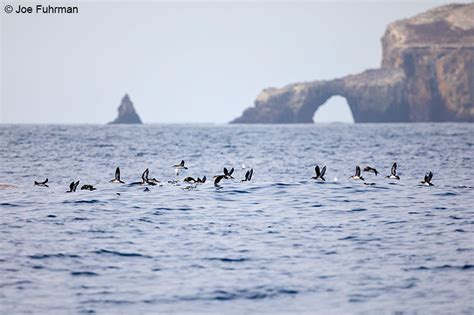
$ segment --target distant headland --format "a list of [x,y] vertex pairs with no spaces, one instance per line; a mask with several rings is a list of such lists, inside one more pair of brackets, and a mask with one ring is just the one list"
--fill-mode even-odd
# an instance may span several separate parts
[[127,93],[125,95],[122,99],[120,106],[118,108],[118,114],[117,118],[113,121],[108,124],[142,124],[142,122],[140,118],[136,112],[132,102],[131,101]]
[[474,4],[453,4],[436,8],[411,18],[397,21],[388,25],[382,40],[383,56],[381,68],[367,70],[361,73],[331,80],[298,83],[279,88],[264,89],[257,97],[254,107],[247,108],[240,117],[230,123],[312,123],[315,111],[331,97],[337,95],[345,97],[351,109],[355,122],[440,122],[445,121],[474,122]]

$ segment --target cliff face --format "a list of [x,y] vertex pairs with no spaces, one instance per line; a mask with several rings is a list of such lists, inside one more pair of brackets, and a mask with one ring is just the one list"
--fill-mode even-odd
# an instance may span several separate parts
[[242,115],[231,123],[312,123],[314,112],[332,96],[339,95],[346,98],[353,114],[355,122],[379,122],[474,121],[474,4],[458,4],[439,7],[409,19],[397,21],[389,25],[382,39],[383,57],[381,68],[368,70],[356,75],[350,75],[334,80],[299,83],[277,89],[273,88],[263,90],[255,101],[255,106],[245,110]]
[[122,99],[120,106],[118,108],[118,117],[113,121],[108,124],[142,124],[142,122],[135,110],[133,104],[130,99],[127,93]]

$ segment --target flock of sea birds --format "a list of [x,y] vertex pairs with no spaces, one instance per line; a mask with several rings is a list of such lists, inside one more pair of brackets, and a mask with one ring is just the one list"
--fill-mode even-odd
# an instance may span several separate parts
[[[223,179],[235,179],[232,175],[234,172],[234,168],[228,169],[224,166],[222,174],[213,176],[215,189],[223,188],[220,184]],[[128,185],[147,185],[154,186],[160,184],[161,182],[155,178],[149,178],[149,169],[147,168],[142,174],[141,181],[131,183]],[[195,187],[199,184],[204,184],[207,180],[206,176],[194,178],[194,177],[189,176],[183,179],[183,183],[194,184],[194,186],[187,186],[190,187]],[[325,181],[326,166],[320,168],[317,164],[314,169],[315,175],[310,179]],[[376,185],[372,182],[368,183],[361,174],[361,168],[357,165],[355,170],[355,174],[349,178],[355,180],[359,180],[363,181],[365,185]],[[431,182],[433,174],[430,170],[419,183],[426,186],[434,186]],[[396,162],[392,165],[390,174],[385,177],[394,180],[400,180],[400,178],[397,174],[397,164]],[[173,167],[177,176],[179,175],[180,170],[188,170],[183,159],[179,164],[173,165]],[[117,166],[114,178],[109,182],[116,183],[125,184],[125,182],[121,180],[120,170]],[[73,180],[69,186],[69,190],[65,193],[71,193],[75,192],[79,186],[80,181]],[[244,179],[241,180],[241,182],[251,181],[253,174],[253,168],[246,171]],[[364,172],[373,173],[376,177],[379,172],[374,167],[367,166],[363,170]],[[34,181],[34,186],[49,187],[48,182],[48,177],[43,182]],[[98,190],[93,185],[85,184],[79,189],[91,191]],[[176,184],[180,181],[175,179],[167,182],[171,184]],[[143,190],[149,191],[148,186]],[[243,164],[242,168],[246,168]],[[338,181],[336,177],[334,181]]]

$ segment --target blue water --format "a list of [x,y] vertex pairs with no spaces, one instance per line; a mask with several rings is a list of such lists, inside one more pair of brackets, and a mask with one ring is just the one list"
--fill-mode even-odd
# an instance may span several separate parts
[[[473,187],[474,125],[470,124],[325,124],[297,126],[214,126],[170,125],[116,126],[34,126],[0,125],[0,314],[53,313],[143,314],[168,312],[236,314],[259,313],[326,313],[474,314],[474,232]],[[188,176],[212,176],[221,173],[224,166],[236,168],[236,181],[225,180],[218,191],[211,182],[195,187],[180,183],[174,186],[167,181]],[[164,183],[145,192],[144,187],[108,183],[118,165],[126,182],[139,181],[144,168]],[[350,179],[356,164],[375,166],[380,172],[379,176],[365,173],[366,181],[376,183],[373,187]],[[95,185],[99,190],[65,194],[72,179]],[[326,183],[311,181],[315,163],[327,166]],[[434,172],[433,187],[419,187],[418,183],[428,169]],[[189,170],[176,177],[171,166],[185,159]],[[386,179],[394,160],[398,162],[399,182]],[[241,183],[245,170],[242,165],[255,168],[252,182]],[[47,178],[51,188],[33,187],[33,181]]]

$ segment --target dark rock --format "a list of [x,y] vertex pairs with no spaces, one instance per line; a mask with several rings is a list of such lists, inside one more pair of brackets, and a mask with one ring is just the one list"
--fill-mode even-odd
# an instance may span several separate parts
[[312,123],[314,112],[332,96],[337,95],[345,97],[351,109],[355,122],[373,122],[474,121],[474,4],[456,4],[439,7],[409,19],[400,20],[389,25],[382,39],[383,57],[381,68],[368,70],[356,75],[349,75],[335,80],[307,82],[288,85],[282,88],[271,88],[263,90],[255,101],[255,106],[247,109],[231,123]]
[[122,99],[120,106],[118,108],[118,117],[113,121],[108,124],[142,124],[142,122],[135,110],[133,104],[130,99],[127,93],[125,95]]

